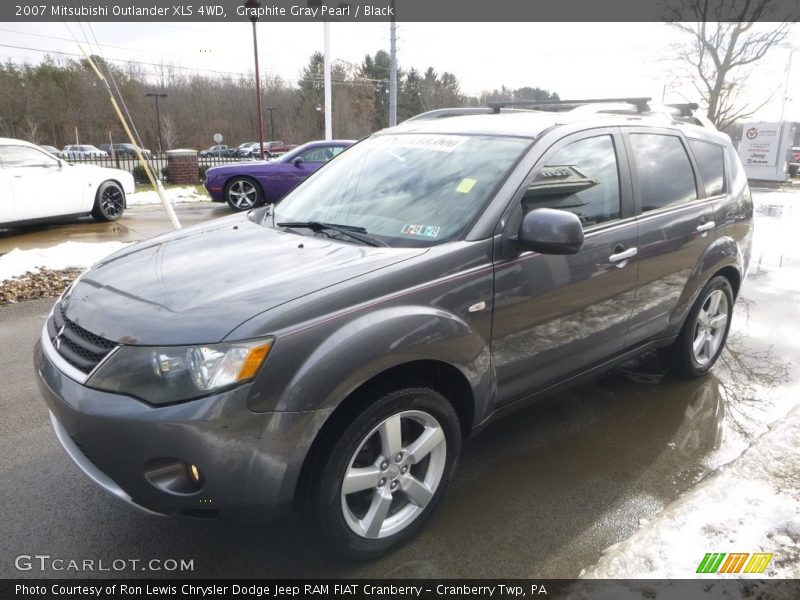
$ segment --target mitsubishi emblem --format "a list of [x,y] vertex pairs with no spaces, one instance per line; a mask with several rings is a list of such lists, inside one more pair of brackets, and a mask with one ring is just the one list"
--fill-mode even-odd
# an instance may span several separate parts
[[66,328],[66,325],[64,323],[58,331],[55,337],[54,342],[54,343],[56,350],[60,349],[61,340],[62,342],[61,337],[64,332]]

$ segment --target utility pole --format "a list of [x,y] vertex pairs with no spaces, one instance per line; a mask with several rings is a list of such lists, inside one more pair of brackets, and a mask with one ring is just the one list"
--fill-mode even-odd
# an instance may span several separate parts
[[[259,156],[260,160],[264,160],[264,127],[262,101],[258,55],[257,37],[256,24],[259,17],[251,15],[250,19],[252,23],[255,70],[255,79],[257,103],[258,126],[259,132]],[[243,5],[250,10],[250,14],[255,15],[257,10],[262,4],[257,0],[247,0]]]
[[163,148],[162,135],[160,114],[159,105],[159,98],[166,98],[168,94],[164,93],[145,93],[145,97],[152,97],[155,99],[155,103],[157,118],[157,124],[159,147],[159,154],[163,154]]
[[271,140],[275,141],[274,126],[273,115],[274,107],[267,107],[266,110],[269,111],[270,121],[270,136]]
[[795,50],[793,47],[790,51],[785,72],[785,79],[783,93],[783,97],[781,107],[780,118],[779,122],[783,123],[785,115],[785,111],[789,96],[789,89],[792,64],[792,60]]
[[394,16],[395,0],[390,0],[391,19],[390,24],[390,77],[389,100],[389,127],[397,125],[397,71],[396,48],[396,21]]
[[332,101],[331,78],[330,38],[330,22],[326,20],[324,23],[324,101],[325,123],[325,140],[332,140]]

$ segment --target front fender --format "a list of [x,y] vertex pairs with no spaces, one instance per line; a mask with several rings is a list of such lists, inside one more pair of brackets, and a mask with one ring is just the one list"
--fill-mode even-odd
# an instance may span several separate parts
[[[488,341],[457,315],[429,306],[406,305],[384,308],[361,315],[336,328],[329,330],[323,340],[316,339],[312,350],[288,380],[280,397],[273,397],[275,404],[261,402],[257,405],[251,406],[252,410],[295,411],[329,409],[334,408],[363,383],[392,367],[415,361],[428,360],[444,362],[458,369],[469,383],[475,398],[485,397],[493,380]],[[286,349],[296,357],[299,353]],[[280,347],[280,341],[276,346],[276,352]]]

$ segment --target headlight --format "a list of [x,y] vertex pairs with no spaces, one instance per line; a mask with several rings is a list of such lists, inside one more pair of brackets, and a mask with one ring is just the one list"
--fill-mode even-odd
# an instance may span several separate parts
[[134,396],[153,404],[167,404],[196,398],[244,383],[254,378],[272,347],[273,338],[248,341],[192,346],[149,347],[122,346],[109,357],[86,382],[87,387]]

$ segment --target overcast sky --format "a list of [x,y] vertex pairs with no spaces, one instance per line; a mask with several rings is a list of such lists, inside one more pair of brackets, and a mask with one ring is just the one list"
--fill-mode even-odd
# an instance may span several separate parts
[[[536,86],[558,92],[562,98],[644,96],[660,99],[666,87],[666,101],[678,102],[698,99],[690,86],[681,78],[679,64],[673,61],[674,46],[685,40],[682,34],[661,23],[398,23],[398,60],[401,67],[423,70],[429,66],[456,74],[465,93],[473,95],[505,85],[509,87]],[[153,63],[166,62],[204,72],[248,72],[253,70],[252,40],[249,23],[95,23],[91,26],[107,58]],[[323,26],[319,23],[258,23],[261,69],[289,80],[296,80],[312,52],[323,48]],[[331,24],[331,49],[333,57],[360,64],[365,54],[388,48],[389,24],[335,23]],[[755,105],[772,95],[772,99],[756,116],[766,121],[779,119],[789,49],[781,48],[769,54],[750,79],[747,96]],[[0,23],[0,44],[71,53],[79,51],[64,23]],[[796,54],[791,73],[786,118],[800,121],[800,52]],[[43,56],[42,52],[0,46],[0,58],[36,62]],[[792,33],[791,45],[800,50],[800,29]],[[82,30],[72,22],[71,31],[82,40]],[[91,33],[84,23],[85,34],[91,39]]]

